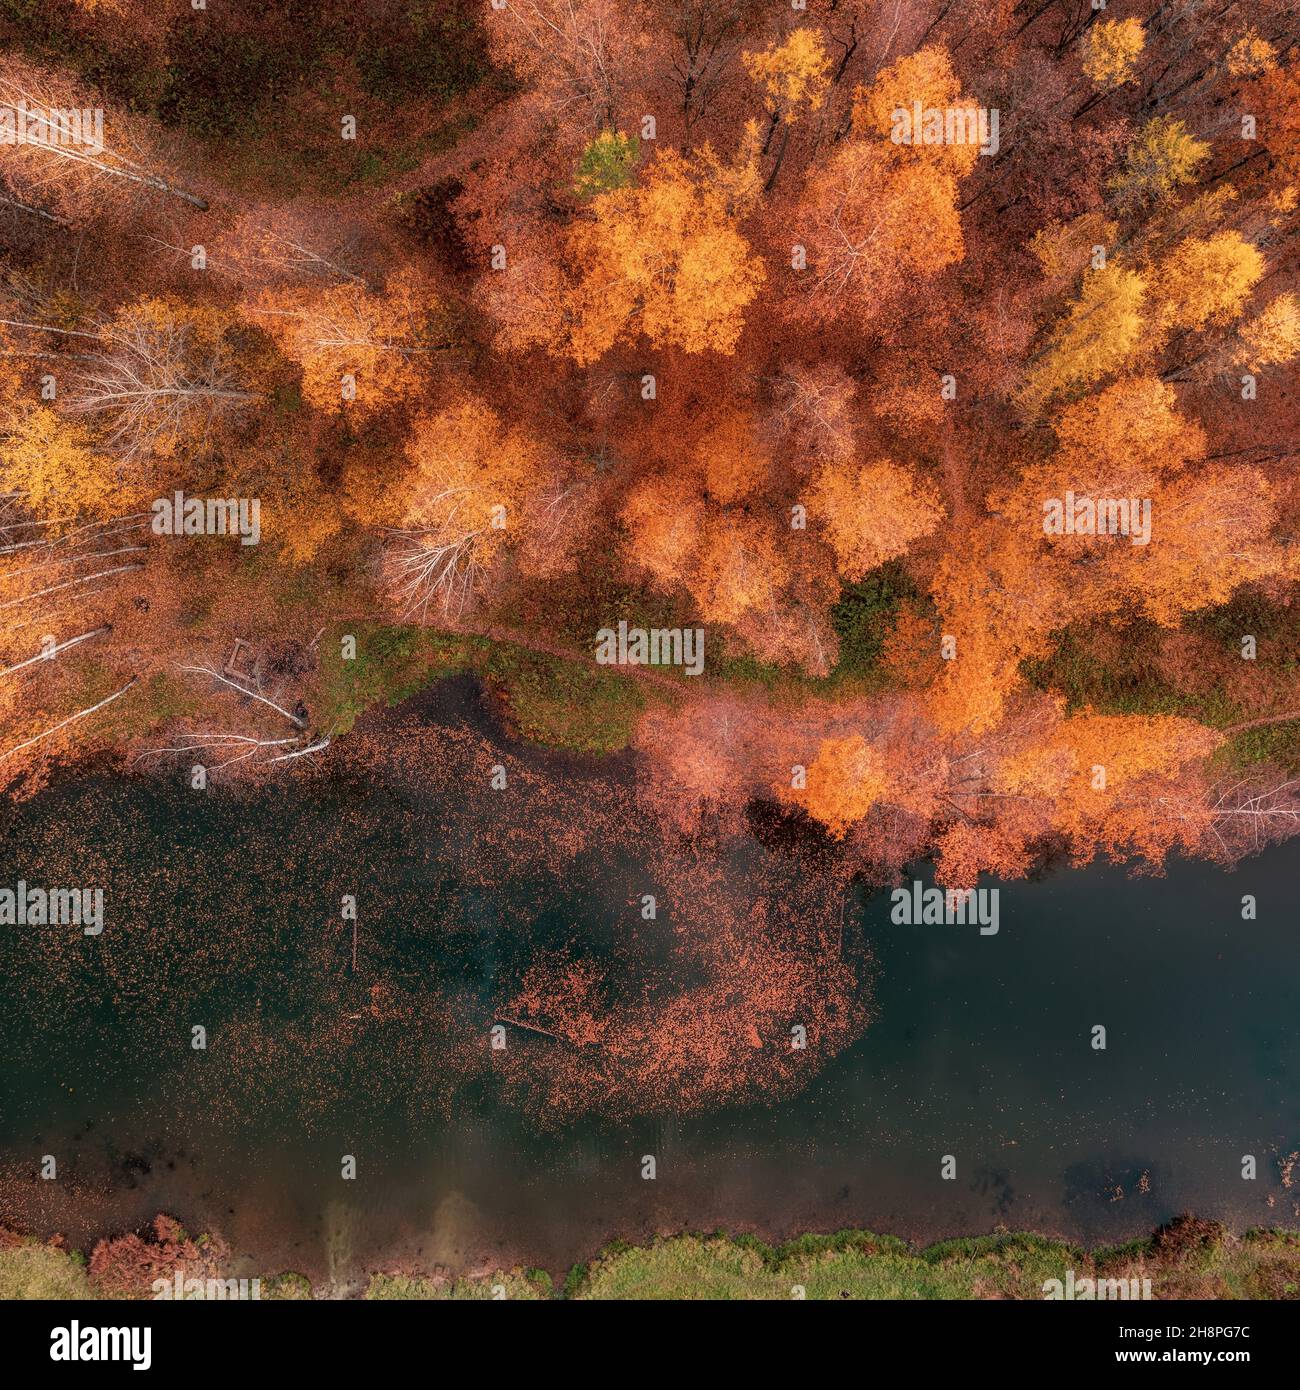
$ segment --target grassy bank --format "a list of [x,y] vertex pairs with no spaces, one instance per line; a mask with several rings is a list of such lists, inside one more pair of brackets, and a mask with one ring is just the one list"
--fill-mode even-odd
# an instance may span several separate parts
[[356,638],[356,656],[343,659],[339,632],[323,643],[319,724],[337,735],[347,732],[366,708],[397,705],[443,677],[471,672],[490,684],[502,699],[515,732],[531,742],[588,753],[607,753],[627,746],[647,698],[646,690],[626,672],[594,666],[590,661],[535,652],[517,644],[411,626],[352,623],[346,632]]
[[[750,1236],[678,1235],[638,1247],[617,1242],[588,1263],[575,1266],[558,1287],[544,1269],[501,1271],[482,1277],[458,1277],[445,1273],[372,1273],[359,1294],[366,1300],[568,1299],[587,1300],[937,1300],[1042,1299],[1047,1280],[1085,1280],[1149,1281],[1152,1299],[1300,1299],[1300,1231],[1253,1230],[1238,1238],[1216,1223],[1182,1216],[1144,1239],[1089,1252],[1069,1243],[1030,1234],[1008,1234],[944,1241],[916,1251],[899,1238],[856,1231],[803,1236],[774,1248]],[[102,1296],[84,1256],[59,1244],[0,1232],[0,1299],[58,1299]],[[301,1274],[284,1274],[262,1280],[264,1298],[337,1297],[338,1290],[311,1286]],[[149,1285],[142,1282],[138,1297],[150,1297]]]
[[[589,598],[590,615],[568,595],[552,593],[549,607],[555,642],[573,655],[556,655],[516,643],[416,626],[349,621],[324,637],[316,703],[319,727],[344,735],[367,708],[397,705],[443,677],[471,672],[489,683],[501,697],[515,731],[529,742],[587,753],[605,753],[626,747],[648,702],[675,700],[672,681],[680,677],[685,692],[693,683],[674,667],[656,668],[653,680],[640,680],[636,671],[593,664],[594,632],[615,621],[608,613],[632,611],[632,621],[647,626],[681,626],[685,620],[667,611],[637,612],[622,589],[613,594],[596,585],[596,598]],[[884,643],[902,598],[915,594],[899,571],[888,565],[861,583],[847,587],[831,616],[841,643],[839,662],[829,676],[816,680],[795,668],[766,665],[740,653],[710,650],[706,683],[743,693],[757,691],[792,706],[814,697],[865,695],[887,683],[881,661]],[[355,638],[355,656],[344,659],[340,639],[347,633]]]
[[1087,1252],[1067,1243],[1030,1234],[1009,1234],[941,1242],[916,1252],[900,1239],[856,1231],[804,1236],[774,1249],[750,1238],[680,1236],[645,1247],[616,1247],[571,1274],[566,1295],[581,1299],[778,1299],[925,1300],[1042,1299],[1046,1280],[1084,1279],[1150,1280],[1152,1298],[1294,1298],[1300,1295],[1300,1232],[1254,1231],[1236,1239],[1214,1223],[1185,1221],[1126,1246]]
[[32,1237],[21,1237],[0,1231],[0,1300],[54,1300],[91,1298],[99,1296],[88,1279],[85,1256],[56,1242],[42,1242]]

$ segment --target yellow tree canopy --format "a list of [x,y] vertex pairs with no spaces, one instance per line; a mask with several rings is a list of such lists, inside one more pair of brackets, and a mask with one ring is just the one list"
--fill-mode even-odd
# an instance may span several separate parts
[[1053,427],[1057,438],[1060,462],[1070,468],[1090,465],[1093,470],[1122,468],[1146,471],[1173,470],[1204,452],[1204,431],[1177,412],[1174,386],[1153,377],[1130,377],[1119,380],[1093,396],[1074,403],[1061,412]]
[[1135,76],[1136,66],[1145,44],[1145,32],[1141,20],[1132,17],[1121,20],[1100,20],[1087,30],[1083,39],[1083,66],[1085,74],[1099,89],[1108,90],[1123,85]]
[[1112,261],[1103,269],[1086,272],[1080,294],[1031,367],[1020,398],[1032,410],[1050,398],[1072,388],[1087,386],[1122,368],[1140,345],[1143,327],[1142,310],[1147,289],[1143,276]]
[[1189,610],[1226,602],[1238,586],[1282,570],[1286,551],[1268,539],[1276,515],[1275,489],[1258,469],[1216,466],[1191,477],[1178,478],[1157,491],[1152,503],[1152,540],[1147,546],[1116,545],[1108,551],[1108,562],[1116,571],[1116,582],[1127,581],[1134,601],[1161,624],[1174,625]]
[[[408,480],[404,524],[456,534],[494,531],[504,535],[526,491],[537,482],[544,466],[541,449],[521,430],[507,425],[491,407],[472,397],[437,414],[423,417],[415,423],[405,449],[414,467]],[[505,508],[506,526],[492,525],[499,516],[496,508]]]
[[977,107],[973,98],[963,97],[946,48],[932,44],[902,58],[880,72],[869,87],[859,89],[855,96],[853,132],[885,147],[900,164],[929,163],[958,178],[970,172],[978,156],[978,144],[966,142],[921,143],[918,139],[907,145],[892,140],[896,111],[913,113],[919,103],[921,111],[944,111]]
[[358,412],[369,413],[403,400],[418,388],[421,368],[436,346],[431,329],[437,302],[426,279],[409,266],[391,277],[383,292],[374,292],[358,282],[267,291],[257,306],[258,322],[267,328],[286,354],[302,366],[304,396],[316,407],[327,410],[354,403]]
[[806,27],[794,29],[784,43],[774,44],[762,52],[745,52],[742,59],[749,76],[764,92],[768,110],[788,123],[794,122],[805,108],[815,111],[822,106],[829,82],[831,61],[826,51],[821,31]]
[[118,475],[117,464],[96,452],[89,432],[77,422],[60,416],[44,405],[18,412],[0,439],[0,487],[4,492],[25,494],[25,504],[38,517],[87,515],[106,519],[129,509],[132,499]]
[[[1175,473],[1190,460],[1200,458],[1205,450],[1204,430],[1176,412],[1174,387],[1152,377],[1123,378],[1100,392],[1065,407],[1053,424],[1059,446],[1050,458],[1027,466],[1010,488],[989,498],[989,507],[1012,522],[1027,541],[1044,536],[1045,503],[1073,491],[1076,497],[1141,499],[1153,497],[1163,475]],[[1084,593],[1102,576],[1095,555],[1107,538],[1065,532],[1047,536],[1057,562],[1078,564],[1080,570],[1070,581],[1076,593]],[[1101,605],[1103,600],[1094,594],[1091,600]]]
[[1046,634],[1070,622],[1080,609],[1080,598],[1059,569],[1043,564],[1041,526],[1037,535],[996,518],[981,524],[942,558],[931,589],[939,613],[941,635],[952,640],[951,659],[945,659],[927,700],[933,716],[944,730],[980,732],[999,722],[1006,699],[1021,685],[1020,662],[1043,651]]
[[1194,179],[1200,166],[1210,153],[1210,145],[1191,136],[1181,121],[1173,117],[1156,117],[1146,124],[1126,149],[1122,168],[1110,181],[1109,187],[1121,203],[1137,203],[1153,201],[1166,196]]
[[1276,51],[1273,45],[1261,37],[1254,29],[1250,29],[1231,45],[1227,59],[1227,69],[1233,77],[1257,77],[1273,70],[1276,66]]
[[546,473],[547,461],[543,451],[523,430],[507,425],[489,405],[469,397],[442,412],[418,419],[405,448],[413,469],[405,481],[402,520],[394,543],[391,567],[394,592],[408,611],[424,613],[434,600],[445,609],[459,611],[474,592],[483,570],[499,558],[509,542],[517,538],[525,520],[525,499]]
[[1188,238],[1177,245],[1155,274],[1153,288],[1162,320],[1175,329],[1197,329],[1235,319],[1264,272],[1264,258],[1256,247],[1234,231],[1225,231],[1208,238]]
[[1186,765],[1204,758],[1222,741],[1221,733],[1176,716],[1100,715],[1088,711],[1061,721],[1047,738],[1038,740],[1000,764],[994,782],[1003,795],[1051,798],[1051,822],[1070,840],[1076,859],[1087,860],[1099,845],[1139,848],[1151,838],[1155,818],[1145,800],[1157,793],[1162,780],[1175,778]]
[[1300,301],[1292,292],[1276,297],[1256,316],[1242,327],[1236,361],[1251,372],[1290,362],[1300,353]]

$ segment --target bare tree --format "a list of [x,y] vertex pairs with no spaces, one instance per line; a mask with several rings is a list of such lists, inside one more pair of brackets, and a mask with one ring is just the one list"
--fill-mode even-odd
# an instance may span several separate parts
[[205,438],[212,428],[258,396],[240,385],[233,356],[222,335],[194,311],[156,312],[153,305],[122,312],[100,330],[100,350],[88,355],[74,379],[67,403],[68,412],[97,418],[102,427],[106,446],[128,462],[145,453],[168,452],[179,442]]
[[[204,198],[182,187],[159,167],[155,136],[141,119],[87,105],[68,79],[6,56],[0,69],[0,115],[21,135],[11,144],[0,145],[6,176],[29,193],[52,187],[87,207],[92,206],[95,186],[108,182],[174,197],[204,212],[210,206]],[[98,116],[89,138],[83,128],[84,115]]]
[[545,106],[558,115],[574,111],[585,112],[593,129],[616,129],[623,84],[618,55],[631,49],[619,31],[621,16],[609,0],[508,0],[491,14],[491,33],[503,57],[522,76],[534,84]]
[[481,533],[478,529],[450,535],[445,526],[435,530],[425,528],[389,528],[390,546],[387,562],[395,596],[406,620],[417,615],[424,621],[431,604],[438,606],[446,616],[458,617],[462,613],[481,575],[475,545]]
[[191,674],[207,675],[224,687],[232,689],[248,698],[267,706],[283,716],[300,731],[306,729],[306,722],[303,718],[256,690],[251,689],[235,680],[210,667],[199,665],[177,667],[180,671]]
[[124,695],[138,683],[138,677],[133,676],[126,684],[107,697],[88,707],[84,708],[46,728],[34,736],[0,754],[0,762],[4,762],[69,726],[91,715],[113,703]]
[[[74,518],[12,519],[0,527],[0,613],[8,630],[28,624],[15,622],[14,613],[31,605],[31,622],[48,622],[52,615],[48,600],[57,595],[80,600],[104,587],[102,581],[142,568],[142,560],[122,557],[143,555],[146,549],[139,532],[147,526],[147,514],[139,513],[128,516],[92,522],[58,531]],[[24,499],[17,496],[7,499],[11,508]]]
[[674,42],[671,71],[680,90],[683,127],[682,147],[684,152],[691,147],[695,125],[703,118],[728,76],[747,32],[755,26],[758,8],[751,0],[670,0],[664,5],[666,22]]
[[208,677],[221,688],[230,690],[275,712],[293,727],[294,733],[278,736],[265,736],[259,733],[186,729],[172,734],[170,742],[145,749],[137,755],[136,761],[201,755],[208,771],[217,772],[241,764],[265,768],[299,759],[327,749],[332,741],[329,733],[309,733],[304,715],[290,709],[257,689],[207,665],[178,665],[180,672]]

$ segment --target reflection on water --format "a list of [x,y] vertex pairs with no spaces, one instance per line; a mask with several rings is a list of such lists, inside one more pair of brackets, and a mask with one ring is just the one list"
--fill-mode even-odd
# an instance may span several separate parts
[[[923,1240],[1008,1226],[1098,1242],[1140,1233],[1184,1208],[1242,1227],[1297,1224],[1300,1189],[1284,1186],[1279,1166],[1300,1144],[1300,968],[1292,887],[1297,849],[1280,845],[1232,873],[1180,863],[1163,879],[1133,879],[1107,866],[1001,885],[1000,928],[891,925],[888,896],[819,881],[788,849],[753,842],[682,849],[639,820],[624,759],[593,769],[514,749],[486,724],[471,687],[451,683],[423,711],[460,741],[423,745],[404,727],[401,757],[338,764],[330,778],[283,784],[249,799],[124,780],[70,783],[19,809],[0,840],[0,884],[40,869],[109,890],[103,938],[5,928],[0,1125],[0,1218],[81,1240],[168,1209],[193,1229],[218,1228],[258,1272],[289,1266],[341,1280],[374,1265],[525,1262],[561,1269],[609,1240],[689,1227],[790,1233],[857,1225]],[[495,757],[507,761],[518,798],[504,814],[477,773]],[[358,894],[357,974],[338,901]],[[790,1023],[813,1024],[806,1054],[785,1048]],[[490,1052],[488,1029],[508,1014],[506,1057]],[[58,1182],[35,1177],[45,1153],[59,1157]],[[645,921],[641,894],[656,891],[664,911]],[[1241,921],[1241,895],[1259,899],[1258,921]],[[1242,1155],[1257,1155],[1259,1180],[1241,1180]],[[207,1050],[190,1047],[194,1023],[208,1029]],[[357,1158],[356,1181],[340,1178],[346,1154]]]

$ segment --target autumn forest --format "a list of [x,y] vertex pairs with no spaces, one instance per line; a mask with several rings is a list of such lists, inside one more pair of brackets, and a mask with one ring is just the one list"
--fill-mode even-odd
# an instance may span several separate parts
[[[605,1242],[730,1229],[737,1246],[653,1245],[689,1298],[747,1264],[751,1287],[846,1299],[862,1254],[873,1298],[1023,1295],[1112,1266],[1206,1298],[1247,1286],[1294,1298],[1296,1233],[1248,1247],[1230,1231],[1296,1218],[1294,848],[1300,817],[1300,2],[1212,0],[0,0],[0,939],[6,1103],[0,1107],[0,1303],[39,1257],[85,1292],[146,1297],[155,1275],[303,1270],[324,1297],[494,1297],[493,1269],[513,1297],[551,1296],[544,1263],[578,1290],[650,1279],[635,1250],[596,1259]],[[964,1270],[857,1228],[929,1242],[1009,1228],[1078,1240],[1078,1248],[978,1246]],[[92,912],[93,919],[17,916],[38,880]],[[791,1237],[854,1228],[833,1250]],[[438,1265],[435,1294],[400,1282]]]
[[[1024,874],[1047,853],[1159,865],[1171,851],[1232,860],[1300,826],[1297,391],[1300,350],[1300,20],[1293,6],[941,0],[455,0],[193,6],[186,0],[12,0],[0,7],[0,494],[0,775],[12,795],[29,795],[75,759],[110,759],[141,773],[234,782],[317,775],[365,705],[395,699],[455,666],[485,673],[525,734],[592,754],[631,744],[645,757],[641,795],[687,836],[767,802],[877,878],[931,852],[948,884]],[[618,625],[702,631],[702,671],[595,662],[597,633]]]

